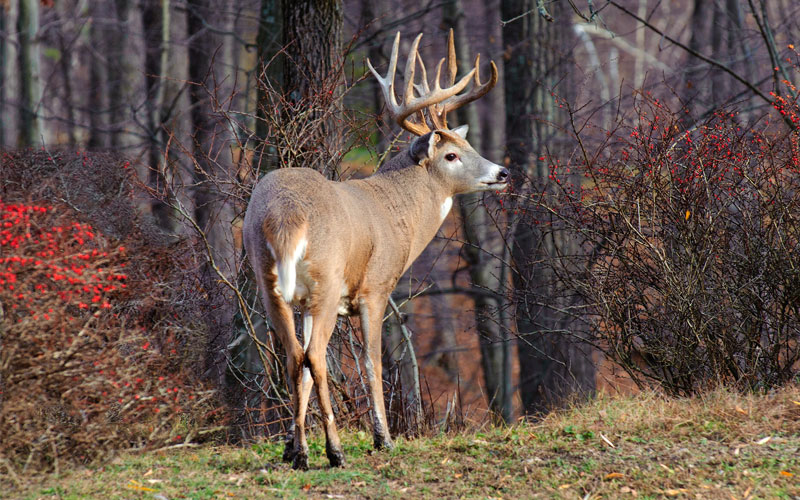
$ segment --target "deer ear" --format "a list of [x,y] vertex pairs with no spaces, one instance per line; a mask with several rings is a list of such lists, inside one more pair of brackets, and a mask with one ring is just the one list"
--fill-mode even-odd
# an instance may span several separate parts
[[461,137],[461,138],[466,140],[466,134],[467,136],[469,126],[465,124],[456,128],[451,130],[451,132],[456,134]]
[[433,157],[435,146],[439,141],[440,137],[438,133],[434,131],[435,132],[430,132],[423,135],[414,140],[410,148],[410,155],[417,164],[421,163],[424,159]]

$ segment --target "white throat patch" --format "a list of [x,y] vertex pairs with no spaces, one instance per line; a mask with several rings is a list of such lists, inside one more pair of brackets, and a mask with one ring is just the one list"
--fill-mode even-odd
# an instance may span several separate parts
[[450,211],[452,207],[453,201],[452,197],[448,197],[442,204],[440,210],[440,216],[441,220],[444,220]]

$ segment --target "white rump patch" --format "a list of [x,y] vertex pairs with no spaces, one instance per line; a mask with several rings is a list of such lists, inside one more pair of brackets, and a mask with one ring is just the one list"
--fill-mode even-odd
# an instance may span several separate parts
[[307,238],[302,238],[299,242],[292,256],[276,264],[277,268],[277,291],[287,303],[291,303],[295,294],[297,279],[297,266],[301,259],[304,257],[307,245]]
[[450,211],[452,207],[453,203],[453,201],[452,197],[448,197],[442,204],[441,206],[440,213],[440,217],[443,221],[444,220]]

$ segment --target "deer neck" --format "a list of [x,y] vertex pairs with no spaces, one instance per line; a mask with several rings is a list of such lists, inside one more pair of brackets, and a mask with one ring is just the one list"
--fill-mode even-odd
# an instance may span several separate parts
[[407,260],[403,270],[408,268],[435,236],[453,203],[454,192],[443,180],[431,175],[426,167],[415,163],[408,155],[400,155],[398,162],[391,162],[373,176],[365,180],[375,191],[375,200],[384,207],[394,222],[392,229],[398,241],[407,246]]

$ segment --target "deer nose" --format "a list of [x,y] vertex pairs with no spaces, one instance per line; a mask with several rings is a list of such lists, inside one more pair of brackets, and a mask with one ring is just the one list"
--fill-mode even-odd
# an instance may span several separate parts
[[497,178],[498,182],[505,182],[507,181],[509,176],[509,172],[507,168],[501,168],[501,169],[497,175]]

